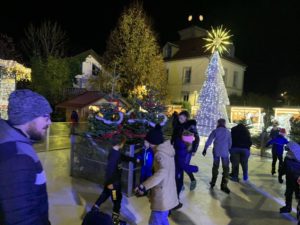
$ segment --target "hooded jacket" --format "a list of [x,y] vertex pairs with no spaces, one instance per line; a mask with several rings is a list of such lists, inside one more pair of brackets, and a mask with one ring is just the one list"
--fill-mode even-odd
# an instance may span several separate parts
[[270,140],[266,145],[267,148],[269,145],[273,145],[273,147],[276,151],[277,155],[278,155],[282,156],[284,151],[284,145],[288,144],[289,143],[287,139],[283,136],[279,134],[276,138]]
[[213,142],[213,155],[217,157],[229,157],[229,150],[231,147],[232,143],[231,134],[229,130],[225,127],[219,127],[217,128],[211,132],[205,144],[205,148],[204,146],[205,151]]
[[198,172],[198,168],[197,166],[189,165],[190,164],[186,163],[187,153],[188,155],[188,150],[186,145],[181,139],[177,138],[175,141],[174,145],[175,151],[175,162],[176,168],[178,172],[184,171],[187,173],[193,173]]
[[0,119],[0,200],[0,224],[11,225],[45,225],[50,224],[48,220],[48,200],[46,186],[46,177],[40,161],[34,149],[33,149],[31,140],[26,137],[20,130],[14,128],[8,124],[8,122]]
[[177,123],[176,127],[174,127],[171,140],[171,143],[174,144],[174,143],[177,138],[181,138],[181,136],[184,130],[187,130],[193,133],[195,138],[194,142],[192,144],[192,148],[191,152],[195,154],[199,146],[200,138],[197,129],[197,124],[196,120],[191,119],[193,120],[189,120],[182,124],[178,123],[180,122]]
[[177,194],[175,178],[175,163],[174,159],[175,153],[174,149],[169,140],[168,140],[163,143],[157,146],[157,150],[154,155],[154,174],[143,183],[144,186],[147,190],[151,189],[150,195],[151,209],[153,211],[167,211],[173,208],[179,204]]

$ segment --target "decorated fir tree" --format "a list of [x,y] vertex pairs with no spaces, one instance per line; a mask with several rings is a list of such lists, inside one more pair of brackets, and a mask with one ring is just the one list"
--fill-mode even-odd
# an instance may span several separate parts
[[208,136],[213,129],[215,129],[218,119],[223,118],[228,122],[228,118],[226,110],[226,105],[229,105],[229,100],[222,76],[224,75],[224,71],[219,54],[226,50],[226,45],[231,44],[228,40],[230,36],[226,30],[221,27],[208,33],[208,38],[204,39],[209,42],[205,47],[209,50],[211,50],[212,54],[208,67],[206,71],[206,78],[203,85],[198,98],[198,102],[200,107],[197,113],[197,126],[200,136]]

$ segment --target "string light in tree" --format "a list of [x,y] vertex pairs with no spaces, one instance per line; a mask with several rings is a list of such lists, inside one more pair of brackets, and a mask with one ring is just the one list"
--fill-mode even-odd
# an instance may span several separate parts
[[221,61],[220,57],[219,52],[227,51],[226,46],[230,43],[229,38],[230,36],[228,31],[221,26],[217,30],[213,30],[209,33],[208,38],[204,38],[208,43],[206,46],[207,50],[212,50],[212,55],[208,66],[205,73],[206,77],[198,98],[198,102],[200,106],[199,110],[197,112],[197,118],[196,116],[198,132],[202,136],[208,136],[213,129],[215,129],[218,119],[223,118],[228,122],[228,118],[226,110],[226,105],[229,105],[229,100],[226,88],[222,77],[224,74],[224,70]]

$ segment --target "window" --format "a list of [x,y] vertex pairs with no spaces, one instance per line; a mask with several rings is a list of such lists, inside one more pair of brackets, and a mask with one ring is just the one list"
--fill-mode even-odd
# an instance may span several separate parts
[[166,69],[166,79],[168,83],[169,80],[169,69]]
[[234,71],[233,78],[233,87],[237,88],[238,86],[238,72],[236,71]]
[[183,84],[190,83],[191,81],[191,67],[185,67],[183,71]]
[[224,68],[224,72],[223,79],[225,86],[227,86],[227,76],[228,72],[227,68]]
[[97,76],[100,71],[100,68],[93,64],[92,67],[92,75]]
[[185,102],[189,101],[189,93],[188,92],[184,92],[182,93],[183,97],[183,101],[187,101]]
[[172,56],[172,48],[169,44],[166,48],[165,53],[165,57],[167,58],[171,58]]

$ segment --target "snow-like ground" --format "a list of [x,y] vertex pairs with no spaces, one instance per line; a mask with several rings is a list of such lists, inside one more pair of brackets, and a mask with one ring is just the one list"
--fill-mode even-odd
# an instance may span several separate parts
[[[279,214],[279,208],[284,205],[284,198],[285,184],[282,185],[277,182],[277,177],[272,177],[270,173],[271,167],[271,159],[252,156],[249,161],[249,175],[250,181],[246,183],[238,183],[230,182],[229,186],[232,192],[229,196],[219,190],[219,185],[221,178],[221,167],[218,184],[212,192],[209,188],[209,182],[211,177],[212,157],[211,150],[205,158],[198,152],[191,163],[198,165],[200,169],[196,176],[198,183],[197,188],[190,193],[188,177],[185,177],[185,189],[181,196],[181,201],[184,205],[180,210],[173,212],[170,218],[170,224],[195,225],[271,225],[279,225],[296,224],[295,213],[296,201],[292,202],[294,207],[292,214],[283,215]],[[80,179],[75,179],[69,176],[69,150],[60,150],[56,151],[38,153],[47,174],[50,211],[50,218],[53,225],[80,225],[82,217],[87,209],[93,204],[95,200],[101,192],[101,188],[96,184]],[[137,224],[146,225],[150,214],[150,206],[146,197],[140,198],[132,197],[127,199],[124,195],[122,203],[121,216],[131,224]],[[109,199],[101,208],[104,212],[111,213],[112,204]]]

